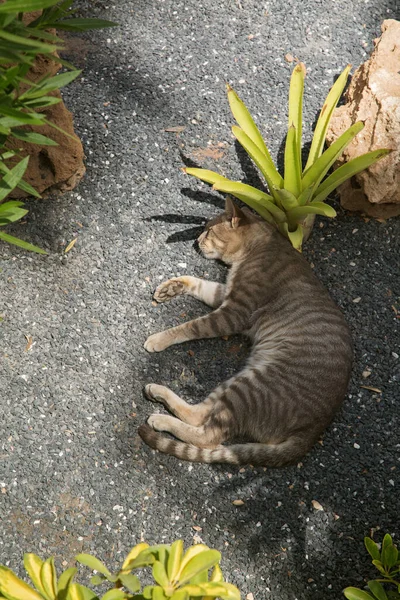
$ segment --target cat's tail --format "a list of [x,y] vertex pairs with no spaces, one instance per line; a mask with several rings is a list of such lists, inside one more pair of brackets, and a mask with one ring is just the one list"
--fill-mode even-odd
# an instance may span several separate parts
[[249,464],[254,466],[281,467],[297,462],[309,449],[309,444],[305,444],[303,439],[296,437],[292,437],[285,441],[277,444],[248,443],[225,446],[221,445],[214,449],[203,449],[188,443],[171,439],[156,431],[146,423],[139,427],[139,434],[143,441],[152,448],[186,461],[205,463],[224,463],[240,465]]

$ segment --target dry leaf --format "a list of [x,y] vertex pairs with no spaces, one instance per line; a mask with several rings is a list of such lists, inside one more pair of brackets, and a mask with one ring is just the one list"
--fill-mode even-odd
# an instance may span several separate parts
[[244,501],[240,499],[239,499],[232,501],[232,504],[236,506],[240,506],[244,505]]
[[183,132],[186,128],[186,126],[172,126],[164,129],[164,131],[169,132],[178,133]]
[[251,592],[247,594],[246,599],[247,600],[254,600],[254,597],[253,592],[252,594]]
[[192,357],[195,355],[194,351],[192,350],[188,350],[188,355]]
[[371,375],[371,371],[367,370],[363,371],[362,374],[363,378],[367,378]]
[[33,339],[31,335],[25,335],[25,337],[27,341],[26,347],[25,348],[25,352],[29,351],[31,348],[33,343]]
[[224,335],[226,336],[221,336],[222,339],[226,341],[229,339],[229,336]]
[[289,53],[287,53],[284,58],[286,62],[290,63],[294,62],[295,58]]
[[312,504],[315,510],[319,511],[323,511],[324,509],[322,505],[317,501],[316,500],[312,500]]
[[202,531],[202,527],[196,525],[192,527],[192,529],[198,532]]
[[371,386],[363,386],[363,385],[359,387],[378,393],[382,394],[382,390],[379,389]]
[[310,578],[309,579],[308,577],[307,582],[310,583],[314,582],[314,579]]
[[337,520],[341,517],[335,513],[333,513],[334,519]]
[[78,238],[74,238],[67,246],[64,251],[64,253],[68,253],[74,246]]

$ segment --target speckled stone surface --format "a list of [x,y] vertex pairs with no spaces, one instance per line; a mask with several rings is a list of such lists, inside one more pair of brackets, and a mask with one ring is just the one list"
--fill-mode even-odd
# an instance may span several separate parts
[[[244,362],[248,346],[241,338],[194,342],[151,356],[142,347],[149,334],[205,312],[205,307],[186,297],[158,307],[151,304],[151,292],[162,279],[185,273],[223,280],[225,268],[202,259],[191,244],[206,219],[217,214],[223,199],[180,171],[184,158],[232,177],[255,181],[256,176],[234,144],[224,82],[229,81],[251,108],[275,158],[281,159],[287,113],[287,93],[291,67],[283,58],[289,53],[302,59],[308,67],[305,101],[304,142],[309,142],[314,119],[334,78],[349,61],[356,66],[366,59],[383,19],[396,17],[396,0],[346,2],[222,0],[79,2],[81,14],[120,21],[121,28],[70,37],[66,57],[84,71],[82,77],[62,93],[85,146],[88,172],[77,190],[62,197],[31,203],[27,220],[9,231],[49,249],[49,257],[40,257],[0,244],[0,406],[0,561],[20,571],[23,551],[56,556],[58,566],[70,564],[77,551],[94,552],[114,568],[131,546],[143,538],[150,542],[200,539],[223,552],[222,566],[228,579],[258,600],[340,598],[345,585],[359,585],[373,574],[361,540],[374,528],[377,541],[387,531],[398,536],[400,360],[399,337],[400,293],[398,271],[400,220],[380,223],[343,213],[334,199],[338,219],[319,219],[304,253],[345,313],[355,338],[355,366],[348,397],[330,430],[300,466],[277,471],[184,464],[143,447],[135,431],[153,409],[141,392],[147,382],[165,383],[196,403]],[[76,237],[76,245],[65,255],[64,248]],[[184,126],[180,134],[164,130]],[[25,336],[33,337],[30,350]],[[324,508],[315,510],[313,499]],[[242,507],[231,503],[242,498]]]

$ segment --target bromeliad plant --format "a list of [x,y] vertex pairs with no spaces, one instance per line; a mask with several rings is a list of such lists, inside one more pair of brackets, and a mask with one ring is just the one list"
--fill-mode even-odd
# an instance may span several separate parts
[[327,130],[333,112],[343,92],[351,67],[347,66],[331,88],[320,113],[306,164],[303,170],[301,149],[302,137],[302,111],[304,82],[306,69],[303,63],[299,63],[294,69],[291,78],[289,94],[289,108],[288,131],[286,139],[284,155],[284,177],[280,175],[274,164],[260,132],[245,105],[229,85],[227,87],[228,99],[232,113],[238,125],[232,127],[232,133],[261,171],[269,190],[269,194],[254,187],[240,182],[230,180],[212,171],[198,168],[187,168],[183,171],[212,185],[215,190],[231,194],[250,206],[267,221],[277,227],[281,233],[289,239],[294,247],[300,251],[312,228],[316,214],[332,217],[336,216],[335,210],[324,202],[330,193],[345,181],[366,168],[390,152],[386,149],[380,149],[367,153],[352,160],[340,167],[324,180],[329,170],[338,159],[346,147],[364,127],[363,122],[357,122],[341,135],[328,149],[323,152]]
[[[365,591],[354,587],[349,587],[344,590],[345,597],[349,600],[400,600],[400,562],[398,550],[394,544],[390,535],[386,534],[383,539],[381,548],[370,538],[366,537],[364,541],[366,548],[372,559],[372,563],[380,573],[380,577],[367,583],[369,591]],[[386,591],[382,584],[386,584],[392,588]]]
[[[89,29],[116,26],[114,22],[97,19],[72,17],[75,11],[71,8],[75,0],[7,0],[0,4],[0,177],[0,203],[16,186],[34,197],[40,197],[37,191],[22,178],[28,163],[28,157],[15,164],[17,153],[7,149],[7,140],[13,138],[34,144],[53,146],[58,145],[52,139],[37,132],[27,131],[23,126],[40,126],[46,124],[60,130],[57,125],[48,120],[44,109],[61,101],[53,92],[73,81],[82,72],[57,56],[56,51],[62,50],[63,46],[61,39],[47,31],[52,28],[70,31],[84,31]],[[38,55],[44,56],[54,62],[63,64],[68,70],[52,77],[46,76],[36,83],[30,81],[28,73]],[[8,203],[0,206],[0,227],[18,220],[27,212],[21,208],[22,203]],[[37,247],[1,232],[0,239],[17,245],[32,251],[45,253]],[[23,13],[42,10],[41,14],[35,19],[28,23]],[[14,160],[14,168],[9,168],[9,159]]]
[[[194,600],[212,600],[217,597],[226,600],[240,600],[240,592],[234,585],[225,582],[219,564],[221,556],[218,551],[210,549],[204,544],[192,545],[185,553],[182,540],[177,540],[171,545],[159,545],[150,547],[147,543],[138,544],[129,553],[118,572],[114,574],[98,559],[88,554],[79,554],[76,558],[77,562],[97,572],[90,580],[91,586],[98,586],[107,583],[113,586],[101,596],[101,600]],[[93,590],[74,581],[78,568],[72,567],[64,571],[58,578],[52,557],[44,561],[34,554],[24,554],[24,566],[35,588],[20,580],[8,567],[0,566],[0,597],[9,600],[100,600],[99,596]],[[151,566],[154,584],[143,587],[133,571]]]

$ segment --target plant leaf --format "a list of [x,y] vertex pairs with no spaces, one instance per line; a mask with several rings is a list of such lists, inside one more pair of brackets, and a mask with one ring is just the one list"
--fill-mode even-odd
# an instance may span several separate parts
[[274,188],[280,188],[282,184],[282,179],[275,167],[262,152],[259,148],[240,127],[234,126],[232,128],[233,134],[255,163],[262,173],[268,185],[271,194],[274,195]]
[[183,168],[182,171],[187,174],[195,177],[205,182],[210,184],[214,184],[221,179],[225,180],[226,178],[219,174],[210,170],[199,168],[193,168],[189,167],[187,168]]
[[153,565],[152,570],[153,577],[157,584],[158,584],[164,588],[168,587],[169,585],[169,581],[165,567],[160,561],[155,561]]
[[0,5],[0,14],[3,13],[31,12],[37,10],[51,6],[56,4],[60,0],[9,0],[4,3]]
[[288,211],[298,206],[298,201],[296,197],[290,192],[286,189],[281,189],[283,190],[276,190],[276,192],[283,210]]
[[120,589],[114,588],[110,590],[109,590],[102,596],[102,600],[123,600],[128,597],[127,596],[126,592]]
[[301,189],[301,171],[299,165],[299,160],[297,154],[297,134],[295,126],[291,125],[288,130],[285,146],[284,163],[284,188],[295,196],[299,196]]
[[385,569],[384,569],[381,561],[379,560],[375,560],[375,558],[372,562],[372,563],[378,570],[378,571],[384,575],[386,575],[386,573]]
[[18,184],[22,178],[25,172],[28,165],[29,160],[29,156],[27,156],[18,163],[10,170],[4,175],[0,181],[0,201],[4,199]]
[[382,553],[382,561],[385,567],[390,570],[392,568],[396,565],[398,558],[398,551],[395,545],[391,543],[383,546]]
[[308,204],[314,189],[314,188],[313,184],[311,186],[302,191],[300,195],[298,196],[297,201],[299,206],[303,206],[307,204]]
[[375,560],[381,561],[380,560],[381,556],[380,555],[379,547],[378,546],[371,538],[367,537],[364,538],[364,543],[367,550],[371,557]]
[[314,164],[314,163],[321,154],[325,143],[326,134],[332,114],[341,96],[347,81],[349,73],[351,69],[351,65],[347,65],[330,90],[322,108],[318,119],[308,157],[305,169],[305,171]]
[[82,553],[75,556],[75,560],[81,564],[87,566],[91,569],[103,574],[108,580],[112,575],[108,569],[100,560],[93,556],[85,553]]
[[171,582],[175,581],[177,575],[179,571],[180,566],[183,554],[183,540],[176,540],[171,546],[168,559],[167,570],[168,577]]
[[46,94],[69,84],[81,74],[82,70],[73,70],[71,71],[67,71],[56,75],[52,77],[46,77],[44,78],[19,97],[20,100],[39,98]]
[[312,186],[316,189],[324,177],[336,160],[340,157],[344,150],[357,134],[364,128],[364,124],[360,121],[352,126],[341,135],[314,163],[307,171],[304,175],[302,181],[302,189]]
[[221,554],[216,550],[205,550],[199,553],[188,561],[186,565],[180,570],[179,575],[179,584],[183,585],[188,582],[196,575],[203,570],[207,570],[215,566],[219,562],[221,558]]
[[57,577],[54,563],[54,559],[55,558],[51,557],[42,563],[40,574],[40,578],[47,597],[53,600],[57,594]]
[[286,225],[285,229],[287,228],[286,234],[288,238],[292,244],[293,247],[300,252],[302,251],[302,246],[304,234],[304,232],[303,228],[301,224],[298,224],[296,229],[294,231],[290,231],[285,223],[284,227]]
[[256,211],[259,215],[272,224],[275,224],[275,221],[279,222],[286,221],[286,217],[284,212],[270,200],[271,196],[246,184],[231,181],[227,179],[223,181],[219,180],[212,188],[216,190],[231,194],[248,205]]
[[283,185],[283,180],[276,168],[261,134],[246,106],[229,84],[227,84],[228,99],[232,114],[240,127],[244,132],[265,156],[267,162],[269,166],[271,180],[275,181],[274,185],[280,189]]
[[316,202],[305,206],[295,208],[287,212],[287,216],[289,223],[297,223],[303,220],[307,215],[312,214],[317,214],[333,218],[336,216],[336,211],[330,205],[320,202]]
[[347,587],[343,592],[345,596],[348,600],[374,600],[373,597],[369,593],[354,587]]
[[137,576],[133,574],[121,574],[118,578],[124,586],[127,589],[131,592],[134,593],[138,592],[140,590],[141,586],[140,582]]
[[[43,564],[43,560],[40,557],[33,553],[25,553],[24,556],[23,561],[25,569],[36,588],[39,592],[46,596],[46,593],[40,578],[40,571]],[[13,203],[12,202],[8,202],[0,205],[0,212],[8,205]]]
[[378,581],[372,580],[368,582],[368,586],[371,591],[375,597],[379,600],[388,600],[387,594],[386,593],[383,587]]
[[56,21],[54,25],[57,29],[69,31],[85,31],[95,29],[107,28],[112,27],[118,27],[119,24],[111,21],[93,18],[70,18],[72,19],[60,20]]
[[[6,598],[9,597],[15,600],[43,600],[43,597],[35,590],[15,575],[12,570],[0,565],[0,586],[1,592]],[[0,240],[2,235],[0,231]]]
[[290,83],[289,94],[289,104],[288,127],[294,125],[296,134],[295,137],[295,157],[298,164],[297,169],[301,175],[302,168],[301,153],[302,131],[302,112],[305,70],[305,65],[302,63],[298,63],[293,70]]
[[11,133],[12,136],[25,142],[41,145],[54,146],[58,146],[58,143],[51,139],[41,134],[34,132],[29,132],[21,130],[20,131],[12,130]]
[[346,163],[333,172],[319,187],[316,191],[313,202],[317,201],[318,202],[323,201],[330,193],[347,180],[358,173],[364,170],[385,156],[386,156],[393,150],[387,149],[378,149],[362,155]]
[[65,570],[61,575],[58,580],[58,587],[57,600],[67,600],[69,589],[73,579],[77,572],[77,568],[72,567]]

